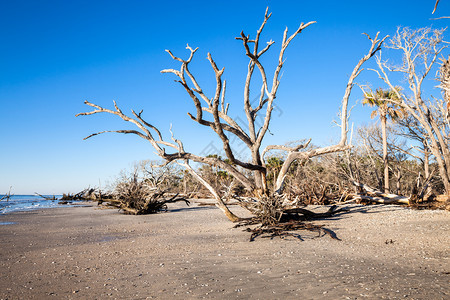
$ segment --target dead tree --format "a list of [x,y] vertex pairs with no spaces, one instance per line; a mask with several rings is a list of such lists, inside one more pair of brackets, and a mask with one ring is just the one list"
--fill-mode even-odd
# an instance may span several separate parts
[[[130,122],[137,126],[139,130],[120,130],[111,132],[134,134],[150,142],[158,155],[168,163],[175,161],[187,169],[189,173],[205,186],[211,193],[217,201],[217,205],[232,222],[240,219],[230,211],[216,190],[190,166],[189,161],[214,166],[224,170],[238,181],[257,199],[271,195],[267,183],[265,163],[263,157],[269,150],[278,149],[288,151],[287,159],[282,166],[276,181],[275,192],[281,194],[283,190],[283,184],[287,173],[294,160],[306,160],[315,156],[344,150],[350,148],[347,143],[348,119],[348,101],[355,79],[362,70],[362,65],[379,51],[385,39],[378,39],[379,33],[373,40],[368,36],[371,43],[368,53],[360,59],[350,76],[341,105],[340,118],[341,136],[339,144],[307,151],[300,152],[307,145],[300,145],[292,148],[278,145],[271,145],[261,151],[263,140],[269,128],[277,92],[280,85],[280,75],[284,62],[284,54],[293,39],[305,29],[316,22],[302,23],[292,35],[288,36],[288,28],[284,32],[278,57],[278,62],[273,73],[273,81],[269,82],[267,72],[260,59],[274,44],[272,40],[261,46],[261,34],[271,15],[266,11],[263,21],[254,38],[251,38],[243,32],[236,38],[242,42],[244,51],[249,60],[244,90],[243,104],[248,124],[247,128],[242,128],[228,113],[229,104],[226,100],[226,82],[223,78],[224,68],[219,68],[209,52],[207,58],[215,75],[215,93],[211,96],[207,96],[189,67],[198,48],[185,47],[189,52],[189,58],[183,59],[174,55],[170,50],[166,50],[173,60],[177,61],[181,64],[180,69],[165,69],[160,72],[174,74],[177,78],[177,82],[181,85],[192,100],[196,111],[195,115],[188,112],[189,117],[200,125],[208,127],[221,139],[227,162],[219,157],[205,157],[185,151],[183,143],[172,136],[172,141],[164,140],[159,130],[142,118],[142,111],[138,113],[132,111],[133,117],[125,115],[114,102],[114,109],[108,109],[86,101],[84,102],[95,110],[77,115],[90,115],[104,112],[116,115],[125,121]],[[251,153],[251,160],[243,161],[236,157],[230,144],[230,136],[234,136],[245,144]],[[251,104],[250,85],[257,73],[261,78],[261,92],[257,105]],[[258,113],[264,113],[264,121],[261,126],[257,126],[256,117]],[[108,131],[91,134],[88,138]],[[172,152],[167,151],[172,148]]]
[[12,196],[13,196],[15,195],[11,195],[11,192],[12,186],[11,186],[8,192],[9,193],[3,194],[5,195],[0,196],[0,201],[4,200],[9,201]]
[[161,186],[155,187],[145,178],[140,175],[146,170],[143,170],[136,165],[131,173],[122,173],[121,177],[115,185],[113,193],[114,198],[107,201],[109,206],[117,207],[122,210],[127,214],[132,214],[136,215],[141,214],[147,214],[156,213],[163,210],[167,210],[167,204],[182,201],[189,205],[189,201],[182,197],[178,197],[179,193],[167,198],[166,197],[167,192],[159,187]]
[[[378,75],[397,95],[400,100],[395,103],[401,106],[409,117],[414,119],[424,135],[427,147],[435,158],[439,168],[439,174],[442,180],[447,194],[450,194],[450,124],[447,118],[448,112],[448,99],[446,99],[446,87],[444,79],[447,78],[444,71],[441,86],[445,97],[441,98],[430,97],[428,100],[423,95],[422,85],[424,81],[428,76],[435,65],[439,57],[447,47],[447,43],[443,41],[443,34],[446,29],[434,30],[430,28],[424,28],[413,30],[406,28],[398,28],[396,35],[389,42],[387,47],[401,52],[403,59],[402,63],[398,66],[391,66],[387,62],[382,60],[381,55],[376,57],[378,69],[374,70]],[[403,74],[407,84],[403,90],[395,89],[399,84],[394,84],[389,77],[390,73],[398,73]],[[386,101],[392,101],[389,99],[383,99]]]
[[164,164],[164,162],[158,161],[153,161],[145,160],[138,163],[143,175],[145,181],[149,183],[151,187],[156,188],[160,190],[167,190],[165,191],[173,190],[176,188],[181,180],[181,177],[179,173],[179,170],[176,165],[170,164]]

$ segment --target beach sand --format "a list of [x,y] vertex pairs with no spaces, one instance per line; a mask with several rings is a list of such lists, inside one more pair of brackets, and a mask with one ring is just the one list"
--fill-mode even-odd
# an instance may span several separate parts
[[[116,210],[97,209],[95,205],[91,207],[69,207],[0,215],[0,222],[17,222],[13,225],[0,225],[0,299],[236,299],[433,299],[450,299],[450,211],[417,211],[397,206],[366,206],[352,205],[350,212],[325,220],[314,221],[334,231],[340,241],[311,232],[300,232],[304,241],[291,238],[259,239],[249,243],[249,233],[233,226],[216,207],[192,205],[189,209],[181,203],[170,206],[169,212],[154,215],[138,216],[122,215]],[[242,215],[245,210],[234,205],[231,209]],[[313,207],[321,212],[326,207]]]

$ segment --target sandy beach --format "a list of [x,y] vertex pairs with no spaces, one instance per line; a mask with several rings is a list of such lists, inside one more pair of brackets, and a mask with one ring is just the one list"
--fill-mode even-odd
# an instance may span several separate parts
[[[350,211],[330,219],[314,221],[332,230],[340,240],[333,239],[328,236],[317,237],[317,233],[301,231],[302,239],[259,239],[249,243],[249,233],[233,226],[216,207],[198,206],[194,203],[190,208],[180,204],[170,206],[169,212],[155,215],[137,216],[122,215],[115,210],[97,209],[96,205],[50,209],[1,215],[0,222],[12,222],[16,224],[0,225],[0,299],[265,299],[450,299],[450,211],[418,211],[396,206],[350,206]],[[233,210],[243,215],[243,208],[232,206]],[[312,207],[320,211],[327,207]]]

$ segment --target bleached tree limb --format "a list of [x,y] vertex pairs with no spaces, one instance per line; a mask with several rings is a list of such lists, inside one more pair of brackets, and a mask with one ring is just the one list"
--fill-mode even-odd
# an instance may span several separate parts
[[185,161],[176,161],[179,165],[184,167],[190,174],[200,182],[208,189],[215,199],[217,201],[216,206],[223,211],[230,221],[235,222],[239,221],[241,219],[238,217],[232,212],[229,209],[215,189],[205,180],[190,166],[188,160],[183,160]]
[[348,122],[348,103],[351,92],[354,85],[354,81],[361,72],[363,64],[372,57],[380,50],[383,43],[388,36],[386,36],[379,40],[379,31],[373,40],[371,37],[366,34],[371,43],[369,50],[366,55],[361,58],[353,70],[349,78],[341,104],[341,109],[340,113],[341,121],[340,128],[341,126],[341,137],[338,144],[303,152],[293,151],[289,152],[288,156],[282,166],[277,178],[275,188],[276,193],[282,193],[285,179],[289,169],[293,162],[297,160],[305,161],[313,157],[329,153],[343,151],[351,147],[347,144]]
[[440,0],[436,0],[436,2],[433,10],[432,13],[433,15],[436,11],[437,7]]
[[[134,119],[124,114],[118,107],[116,103],[114,105],[117,110],[112,110],[104,108],[86,101],[85,104],[95,108],[92,112],[80,113],[75,116],[81,116],[90,115],[98,113],[108,113],[116,115],[125,121],[131,122],[142,131],[134,130],[127,130],[107,131],[91,134],[84,139],[87,139],[97,135],[109,132],[112,132],[128,134],[134,134],[150,142],[156,151],[156,154],[163,159],[170,161],[181,159],[189,159],[201,163],[218,166],[231,174],[247,188],[250,190],[254,189],[254,184],[233,166],[224,162],[218,158],[214,157],[203,157],[191,153],[185,152],[181,141],[173,139],[174,142],[168,142],[163,140],[160,132],[152,125],[146,122],[145,123],[141,122],[142,118],[137,114],[132,111],[135,116],[139,116],[139,119]],[[176,151],[173,153],[166,153],[166,149],[162,146],[170,147]],[[156,140],[149,130],[149,128],[155,131],[159,139],[160,140]]]
[[311,140],[310,138],[306,143],[298,145],[294,147],[290,147],[281,145],[268,145],[263,151],[261,155],[263,157],[264,157],[266,153],[272,150],[279,150],[291,152],[295,152],[300,150],[301,149],[305,149],[310,144]]
[[442,17],[434,18],[430,18],[430,20],[436,20],[445,19],[449,19],[450,17],[450,16],[444,16]]

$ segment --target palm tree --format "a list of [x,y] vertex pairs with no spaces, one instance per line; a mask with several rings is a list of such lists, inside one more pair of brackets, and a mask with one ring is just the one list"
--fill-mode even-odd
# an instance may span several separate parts
[[397,92],[401,89],[397,86],[396,90],[383,90],[382,88],[378,88],[375,93],[371,92],[364,93],[363,105],[368,105],[372,107],[376,107],[376,110],[372,111],[371,116],[372,119],[378,115],[381,121],[382,137],[383,158],[384,172],[384,191],[389,194],[389,170],[387,150],[387,134],[386,130],[387,126],[387,119],[390,118],[394,120],[404,117],[404,112],[398,103],[401,99],[397,96]]
[[279,157],[275,156],[272,156],[267,159],[266,166],[268,173],[267,179],[273,184],[275,184],[277,174],[278,174],[284,162],[284,160]]

